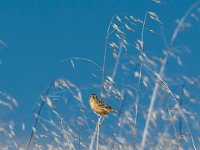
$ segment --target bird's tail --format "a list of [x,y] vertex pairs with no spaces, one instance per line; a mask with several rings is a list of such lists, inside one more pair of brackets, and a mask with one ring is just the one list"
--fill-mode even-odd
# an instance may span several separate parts
[[111,109],[110,113],[111,112],[118,112],[115,110]]

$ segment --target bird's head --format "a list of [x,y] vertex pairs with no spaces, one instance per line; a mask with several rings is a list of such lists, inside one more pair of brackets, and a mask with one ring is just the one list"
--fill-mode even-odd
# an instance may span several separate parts
[[90,99],[97,99],[97,95],[95,94],[91,94],[90,97]]

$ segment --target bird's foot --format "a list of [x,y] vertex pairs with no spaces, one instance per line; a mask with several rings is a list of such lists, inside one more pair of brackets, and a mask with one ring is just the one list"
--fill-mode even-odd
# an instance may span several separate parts
[[98,125],[98,128],[102,127],[101,126],[100,122]]

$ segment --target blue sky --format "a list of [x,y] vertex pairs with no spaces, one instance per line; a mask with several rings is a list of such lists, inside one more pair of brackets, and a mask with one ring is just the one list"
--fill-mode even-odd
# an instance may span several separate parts
[[[88,75],[89,68],[85,65],[80,64],[79,73],[72,70],[68,62],[62,63],[61,60],[70,57],[83,57],[91,59],[101,65],[103,62],[103,57],[105,41],[106,31],[110,21],[113,15],[120,14],[131,15],[141,17],[144,15],[147,5],[145,0],[90,0],[86,1],[82,0],[62,0],[58,1],[48,0],[39,0],[31,1],[23,0],[19,1],[5,0],[7,1],[0,0],[0,39],[8,45],[0,49],[0,59],[2,63],[0,66],[0,90],[4,91],[18,100],[19,108],[10,116],[5,116],[17,120],[20,122],[28,122],[32,124],[33,112],[35,109],[40,95],[54,77],[63,77],[84,85],[87,81],[82,81],[81,77]],[[191,50],[191,54],[187,54],[183,56],[184,60],[184,68],[179,70],[187,75],[195,76],[199,75],[200,69],[197,65],[199,62],[200,50],[199,39],[198,37],[200,32],[199,23],[194,22],[193,27],[181,34],[175,44],[187,45]],[[151,8],[158,13],[159,17],[163,21],[167,40],[169,40],[173,30],[176,25],[175,20],[181,17],[188,8],[194,1],[192,0],[185,1],[181,0],[166,0],[159,6],[152,6]],[[169,74],[173,73],[177,69],[171,64],[169,68]]]

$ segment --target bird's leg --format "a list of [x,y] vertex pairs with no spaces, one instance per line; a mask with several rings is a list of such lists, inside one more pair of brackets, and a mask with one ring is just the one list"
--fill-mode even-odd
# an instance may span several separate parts
[[104,117],[103,117],[100,123],[100,125],[101,125],[104,119]]
[[[100,116],[99,119],[98,123],[99,129],[104,119],[104,117]],[[101,118],[102,118],[102,119],[101,120]]]
[[99,119],[98,117],[98,124],[97,124],[100,129],[101,121],[102,116],[100,115],[98,115]]

